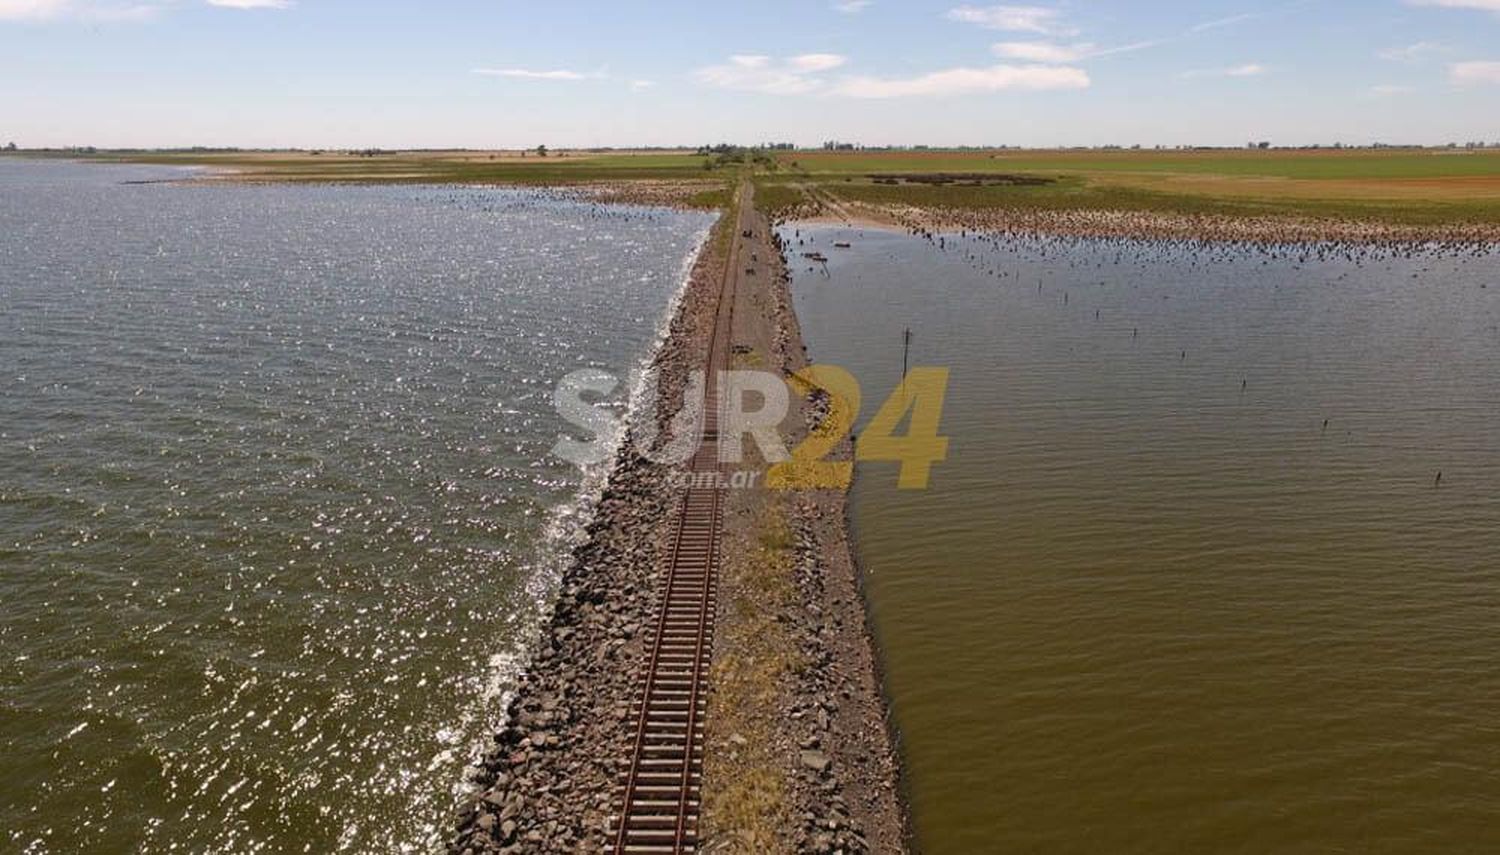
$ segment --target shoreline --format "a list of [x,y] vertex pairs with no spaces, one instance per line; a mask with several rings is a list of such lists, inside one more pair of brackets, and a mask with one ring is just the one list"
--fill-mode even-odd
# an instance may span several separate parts
[[837,201],[816,195],[812,201],[795,206],[777,218],[781,221],[903,231],[915,234],[971,232],[993,237],[1116,240],[1202,244],[1232,243],[1260,247],[1342,246],[1352,249],[1387,249],[1400,252],[1436,249],[1457,253],[1500,246],[1500,224],[1469,223],[1425,226],[1342,219],[1323,219],[1282,215],[1244,216],[1099,209],[947,208]]
[[[608,842],[618,774],[633,693],[632,666],[642,657],[642,631],[650,619],[649,600],[671,531],[653,523],[669,516],[670,470],[643,457],[638,443],[636,418],[632,420],[616,452],[581,543],[572,550],[552,604],[545,608],[539,632],[526,653],[527,662],[507,705],[505,722],[469,780],[475,787],[458,811],[456,831],[449,839],[450,852],[602,850]],[[666,325],[666,334],[649,357],[659,390],[668,400],[679,398],[696,349],[700,351],[712,316],[704,292],[713,291],[723,252],[719,238],[726,228],[722,217],[710,230]]]

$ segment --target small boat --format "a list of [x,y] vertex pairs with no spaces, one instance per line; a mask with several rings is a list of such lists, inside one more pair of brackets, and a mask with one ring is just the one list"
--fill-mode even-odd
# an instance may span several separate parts
[[818,252],[807,252],[803,253],[804,257],[813,261],[826,263],[827,257]]
[[832,245],[836,248],[846,249],[851,248],[852,244],[848,242],[836,242]]

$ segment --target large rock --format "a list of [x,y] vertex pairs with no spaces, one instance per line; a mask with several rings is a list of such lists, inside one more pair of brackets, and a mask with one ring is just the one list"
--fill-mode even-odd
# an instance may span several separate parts
[[803,751],[801,754],[801,762],[804,767],[820,774],[825,774],[832,768],[832,761],[827,755],[820,751]]

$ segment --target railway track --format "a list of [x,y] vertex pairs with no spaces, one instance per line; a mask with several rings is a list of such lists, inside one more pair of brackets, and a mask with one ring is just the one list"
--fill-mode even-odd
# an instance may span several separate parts
[[613,851],[619,855],[696,852],[698,843],[706,688],[712,651],[717,579],[722,550],[723,492],[719,482],[719,406],[718,371],[729,367],[735,295],[744,255],[744,228],[751,202],[749,186],[741,188],[731,245],[709,342],[703,428],[700,445],[687,466],[693,475],[677,510],[672,545],[653,628],[647,639],[647,658],[640,679],[640,694],[633,709],[635,723],[616,821]]

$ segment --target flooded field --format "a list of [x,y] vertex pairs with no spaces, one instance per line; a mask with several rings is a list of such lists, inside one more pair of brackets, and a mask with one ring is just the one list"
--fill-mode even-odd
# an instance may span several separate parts
[[903,330],[912,329],[912,364],[952,368],[942,430],[952,445],[926,491],[897,491],[891,464],[861,464],[854,493],[855,530],[909,769],[918,838],[924,852],[1333,852],[1488,851],[1500,846],[1500,331],[1500,254],[1400,254],[1339,248],[1263,250],[1231,246],[934,236],[804,225],[789,228],[798,312],[814,360],[847,366],[863,384],[866,419],[900,379]]
[[604,207],[535,192],[415,187],[183,186],[135,183],[182,176],[180,170],[9,161],[0,163],[0,750],[0,850],[22,852],[143,851],[424,851],[447,831],[464,768],[491,739],[518,661],[584,515],[590,478],[548,454],[564,423],[552,410],[552,386],[568,371],[597,366],[623,375],[646,356],[711,217],[656,209]]

